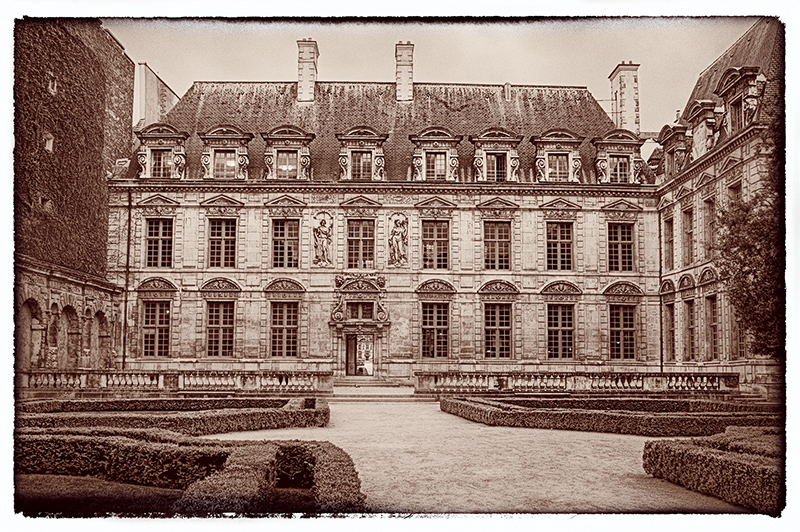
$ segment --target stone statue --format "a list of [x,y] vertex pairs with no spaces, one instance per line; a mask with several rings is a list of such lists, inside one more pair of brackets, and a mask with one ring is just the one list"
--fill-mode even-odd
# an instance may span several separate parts
[[399,216],[394,219],[394,225],[390,232],[389,243],[390,252],[389,265],[398,266],[405,264],[407,261],[407,223],[405,217]]
[[314,258],[313,263],[317,265],[331,265],[330,254],[330,244],[332,240],[331,229],[328,225],[326,219],[322,218],[317,227],[313,229],[315,258]]

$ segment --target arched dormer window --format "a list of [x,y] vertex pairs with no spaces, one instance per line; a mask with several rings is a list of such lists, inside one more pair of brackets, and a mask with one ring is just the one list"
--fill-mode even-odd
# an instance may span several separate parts
[[519,159],[518,146],[524,137],[502,128],[489,128],[477,136],[470,136],[469,140],[475,145],[473,164],[475,171],[475,181],[482,182],[519,182]]
[[424,181],[441,180],[454,181],[458,180],[458,170],[459,166],[457,146],[463,137],[454,135],[449,129],[438,127],[431,127],[423,130],[417,135],[410,135],[409,138],[415,147],[412,161],[413,181]]
[[759,67],[740,67],[738,68],[730,68],[721,76],[714,93],[723,99],[725,106],[726,123],[727,134],[733,135],[757,118],[759,105],[766,81],[766,77],[759,73]]
[[591,140],[596,150],[595,168],[597,173],[597,183],[612,183],[629,184],[642,182],[642,172],[646,164],[640,154],[640,149],[644,141],[632,132],[622,129],[616,129],[607,133],[602,137],[597,137]]
[[264,178],[281,180],[285,179],[298,180],[311,180],[311,161],[309,147],[310,142],[315,138],[314,134],[307,133],[301,129],[293,126],[285,125],[274,129],[269,133],[260,133],[266,144],[265,153],[265,169]]
[[248,172],[249,158],[246,145],[253,139],[253,134],[245,132],[235,126],[227,125],[220,125],[204,133],[198,133],[204,144],[203,152],[201,156],[201,163],[203,170],[203,178],[219,180],[242,180],[248,178]]
[[382,135],[370,127],[363,126],[353,128],[344,133],[336,134],[336,138],[340,141],[341,145],[339,157],[340,173],[340,180],[365,181],[385,181],[385,162],[383,150],[383,144],[389,135]]
[[687,126],[675,124],[676,125],[665,125],[660,132],[657,141],[664,149],[665,165],[665,175],[667,179],[673,177],[682,171],[687,160],[687,147],[686,136]]
[[189,134],[164,123],[154,123],[136,133],[141,144],[137,156],[137,160],[139,164],[139,177],[146,179],[184,179],[186,165],[185,142]]
[[536,158],[535,165],[537,182],[547,181],[576,182],[583,182],[581,157],[578,150],[585,137],[581,137],[565,129],[553,129],[540,136],[531,137],[531,143],[536,147]]

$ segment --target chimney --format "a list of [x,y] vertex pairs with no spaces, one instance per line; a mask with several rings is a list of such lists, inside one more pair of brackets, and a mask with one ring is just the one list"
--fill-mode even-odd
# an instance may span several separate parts
[[639,64],[635,64],[631,61],[624,61],[616,66],[609,77],[611,84],[611,94],[612,102],[611,117],[617,128],[630,130],[636,134],[640,135],[639,97],[638,86],[638,70]]
[[297,41],[298,47],[298,79],[297,98],[298,102],[313,102],[315,83],[317,76],[317,61],[319,54],[317,43],[310,38]]
[[413,101],[413,52],[414,46],[409,40],[405,44],[401,41],[395,46],[396,64],[396,97],[397,101]]

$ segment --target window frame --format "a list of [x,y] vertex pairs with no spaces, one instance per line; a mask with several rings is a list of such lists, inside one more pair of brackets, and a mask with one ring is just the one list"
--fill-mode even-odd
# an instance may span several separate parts
[[[487,359],[513,359],[513,304],[506,302],[483,303],[483,356]],[[501,310],[507,313],[507,325],[501,325],[500,314]],[[489,325],[490,309],[494,315],[492,317],[494,320],[493,325]],[[504,339],[503,332],[508,345],[503,346],[500,342]],[[489,354],[490,343],[495,349],[492,354]]]
[[[345,307],[345,321],[375,321],[375,301],[347,301]],[[352,310],[356,310],[357,317],[352,316]],[[368,313],[364,309],[370,309]]]
[[[347,269],[375,269],[375,219],[354,218],[347,220]],[[357,223],[359,224],[358,236],[352,236],[351,226]],[[367,237],[363,236],[363,227],[371,227],[371,235]],[[357,256],[354,262],[353,253],[353,244],[357,242]],[[365,250],[364,245],[366,242],[370,242],[369,250]],[[369,253],[370,259],[365,258],[365,253]]]
[[[443,181],[447,179],[448,173],[448,153],[444,150],[424,150],[425,178],[426,181]],[[439,160],[441,157],[441,175],[438,173],[439,169]],[[433,168],[430,167],[431,157],[433,157]]]
[[674,218],[668,218],[664,220],[664,252],[665,270],[669,271],[674,269]]
[[683,244],[682,249],[683,266],[688,266],[693,263],[695,254],[694,249],[694,209],[691,207],[682,211]]
[[[350,179],[353,181],[363,182],[372,181],[374,169],[374,154],[372,150],[366,150],[352,149],[350,152]],[[364,156],[368,155],[368,168],[364,162]],[[358,160],[359,165],[355,164]]]
[[[300,173],[300,150],[296,149],[277,149],[275,157],[275,179],[284,179],[295,180],[299,179]],[[281,170],[281,157],[285,155],[288,156],[290,154],[294,156],[294,167],[287,163],[285,172]],[[293,169],[293,176],[292,173],[292,167]]]
[[[609,304],[609,358],[612,360],[636,360],[636,336],[637,332],[636,321],[636,305],[628,304],[615,304]],[[615,311],[619,313],[619,317],[615,319]],[[626,319],[629,320],[630,326],[626,326]],[[615,337],[619,338],[615,348]],[[631,316],[625,316],[624,313],[629,313]],[[615,320],[618,324],[615,327]]]
[[[426,359],[449,358],[450,345],[449,336],[450,316],[449,318],[450,307],[449,302],[421,302],[421,357]],[[432,340],[432,344],[428,342]]]
[[[570,359],[574,359],[575,343],[575,304],[559,304],[548,303],[546,311],[547,315],[547,360]],[[568,310],[568,323],[566,312]]]
[[[142,356],[147,357],[169,357],[171,344],[171,312],[172,300],[144,300],[142,303]],[[148,350],[148,334],[153,335],[152,340],[152,348]],[[155,306],[152,313],[148,313],[148,308]],[[148,323],[150,314],[153,319],[153,323]],[[165,339],[165,347],[162,342],[161,339]],[[165,317],[166,324],[163,323]],[[165,312],[166,316],[162,316]]]
[[[238,156],[236,148],[213,148],[211,155],[211,162],[213,179],[224,180],[231,180],[236,179],[237,174]],[[222,165],[219,164],[218,157],[221,155],[226,155]]]
[[[508,153],[506,152],[493,151],[485,153],[486,163],[486,181],[489,182],[498,182],[497,183],[509,181],[508,174]],[[502,161],[501,167],[503,168],[498,168],[498,161]],[[498,177],[502,177],[502,179],[498,179]]]
[[[206,356],[210,357],[225,358],[233,357],[233,353],[235,345],[236,310],[235,301],[222,300],[206,301]],[[217,333],[217,344],[212,347],[212,337],[215,330]],[[218,309],[218,317],[213,316],[212,309]],[[227,318],[231,319],[229,324],[224,321]],[[211,323],[213,318],[219,323]],[[225,342],[229,342],[229,347],[225,347]],[[229,308],[229,316],[225,315]]]
[[674,362],[676,358],[675,342],[676,338],[675,319],[675,307],[674,303],[667,303],[664,305],[665,311],[664,315],[665,323],[664,328],[666,332],[665,339],[665,357],[668,362]]
[[712,294],[705,297],[706,315],[706,345],[709,350],[709,360],[718,361],[720,357],[719,332],[719,302],[716,294]]
[[[628,184],[631,182],[631,156],[628,154],[609,154],[608,158],[609,174],[609,183]],[[619,171],[619,165],[624,162],[624,171]]]
[[[238,220],[234,218],[209,218],[208,231],[208,268],[236,268],[237,259]],[[222,222],[222,235],[218,237],[211,235],[214,230],[213,225],[217,222]],[[214,251],[214,242],[220,242],[219,256],[219,260],[215,262]],[[225,229],[228,223],[233,224],[232,232],[232,236],[227,236]],[[226,244],[232,242],[232,248],[227,248]],[[231,256],[226,255],[228,251]]]
[[[628,223],[608,222],[607,250],[608,254],[608,271],[623,272],[631,272],[635,271],[634,254],[635,228],[635,223]],[[623,228],[629,229],[630,239],[624,240]],[[628,259],[627,263],[624,259]]]
[[[547,152],[547,181],[564,182],[568,182],[570,179],[570,153],[566,152]],[[554,158],[564,158],[564,167],[563,174],[560,168],[560,163],[554,170],[552,162]]]
[[697,340],[696,336],[697,324],[697,318],[694,298],[684,301],[684,351],[687,355],[687,360],[692,361],[696,360],[697,356]]
[[[174,220],[171,218],[146,218],[146,224],[145,247],[145,267],[150,268],[172,268],[174,255]],[[158,223],[158,228],[157,235],[151,235],[153,223]],[[169,222],[169,235],[164,235],[165,222]],[[154,256],[151,253],[151,244],[156,246]],[[165,260],[165,255],[169,256]]]
[[[422,269],[441,269],[445,270],[449,269],[450,225],[449,221],[443,220],[421,220]],[[432,252],[434,257],[429,259],[425,257],[428,255],[427,246],[429,245],[433,246]],[[433,226],[432,236],[426,237],[426,229]],[[445,237],[440,236],[440,227],[444,225]],[[442,260],[442,247],[444,256]],[[430,260],[431,266],[427,265]]]
[[[296,301],[270,301],[270,357],[299,358],[299,343],[300,335],[299,331],[300,313],[300,304]],[[276,323],[276,317],[281,318]],[[293,323],[289,320],[293,317]]]
[[[574,234],[572,222],[551,222],[547,221],[545,230],[546,236],[546,269],[549,271],[573,271],[573,236]],[[555,237],[551,239],[551,227],[557,227]],[[568,238],[563,237],[563,229],[567,228],[569,234]]]
[[704,200],[704,238],[705,252],[707,259],[715,256],[714,247],[716,243],[716,203],[714,197]]
[[[512,233],[512,225],[510,221],[496,220],[485,220],[483,227],[484,255],[484,270],[511,270],[512,259],[511,254],[513,240]],[[508,239],[501,239],[497,229],[501,227],[508,227]],[[495,227],[493,235],[489,234],[488,227]],[[501,249],[503,242],[508,247],[502,254]],[[506,262],[501,262],[504,257]],[[502,267],[504,263],[506,266]]]
[[[173,148],[150,148],[148,157],[150,162],[149,177],[153,179],[167,179],[172,178],[173,172]],[[156,157],[156,153],[161,156]]]
[[[300,265],[300,246],[301,242],[300,223],[300,219],[273,219],[272,224],[272,268],[298,269]],[[292,224],[296,226],[294,236],[291,236],[288,230],[288,224]],[[280,236],[276,234],[280,226],[283,230],[283,235]],[[294,253],[291,253],[292,249],[291,245],[286,245],[294,242]],[[279,250],[279,243],[284,247]],[[277,256],[280,250],[282,256]]]

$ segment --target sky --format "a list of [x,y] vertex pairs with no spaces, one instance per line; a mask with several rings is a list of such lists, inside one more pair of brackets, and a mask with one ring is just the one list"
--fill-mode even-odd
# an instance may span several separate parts
[[756,20],[750,17],[652,17],[646,18],[497,19],[449,20],[370,19],[366,22],[354,23],[311,20],[278,21],[269,19],[242,21],[219,19],[138,19],[110,18],[102,20],[135,62],[145,62],[181,97],[195,81],[295,81],[297,77],[297,40],[312,37],[319,46],[318,77],[319,81],[395,81],[394,45],[401,40],[414,43],[414,80],[418,82],[586,86],[608,111],[610,92],[609,75],[618,63],[629,60],[639,64],[639,82],[641,131],[658,132],[663,125],[674,121],[676,110],[684,108],[699,73],[736,41]]

